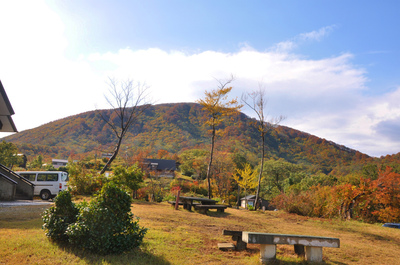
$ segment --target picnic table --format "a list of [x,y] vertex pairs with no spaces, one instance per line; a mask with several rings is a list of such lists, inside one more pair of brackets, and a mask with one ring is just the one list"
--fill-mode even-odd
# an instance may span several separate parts
[[192,207],[196,206],[197,205],[214,205],[218,202],[216,201],[211,199],[196,197],[190,197],[180,196],[179,199],[183,204],[184,209],[191,211]]

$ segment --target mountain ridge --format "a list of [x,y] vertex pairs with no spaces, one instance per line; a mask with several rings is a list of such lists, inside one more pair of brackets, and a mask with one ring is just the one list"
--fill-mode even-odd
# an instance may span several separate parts
[[[200,148],[209,148],[210,138],[208,134],[209,129],[206,124],[207,116],[199,103],[165,103],[156,105],[150,105],[145,111],[134,123],[126,135],[123,145],[123,150],[132,153],[138,152],[143,149],[148,149],[150,154],[156,154],[161,149],[177,154],[187,149]],[[107,109],[83,112],[79,114],[73,115],[50,122],[35,128],[2,138],[4,140],[15,143],[21,152],[25,153],[29,156],[41,155],[65,159],[74,154],[89,155],[95,152],[106,152],[111,150],[116,139],[111,130],[100,116],[99,112],[106,117],[111,117],[113,110]],[[267,158],[284,159],[293,163],[317,164],[324,167],[324,172],[328,172],[339,164],[348,164],[359,160],[372,158],[358,151],[322,138],[285,126],[279,126],[266,136]],[[250,117],[243,113],[239,113],[235,118],[224,121],[218,128],[222,137],[217,138],[217,149],[232,153],[236,152],[249,153],[259,157],[259,140],[260,136],[254,123],[255,119]]]

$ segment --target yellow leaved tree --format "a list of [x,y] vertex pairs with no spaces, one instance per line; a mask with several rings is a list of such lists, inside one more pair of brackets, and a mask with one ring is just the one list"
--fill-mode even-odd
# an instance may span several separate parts
[[217,88],[211,91],[205,91],[205,98],[196,101],[203,106],[203,110],[207,111],[209,118],[206,123],[211,127],[211,145],[210,158],[207,171],[208,191],[208,197],[211,198],[212,197],[211,190],[211,182],[210,182],[215,140],[216,136],[216,127],[222,122],[225,117],[228,117],[238,113],[242,105],[239,104],[237,98],[228,100],[228,95],[232,88],[228,86],[233,80],[233,76],[227,81],[225,82],[217,80],[219,84]]
[[[235,173],[233,177],[240,187],[244,190],[245,195],[245,199],[247,196],[247,191],[256,188],[258,184],[257,179],[257,172],[253,170],[250,164],[246,163],[243,169],[241,169],[237,168]],[[246,200],[246,209],[247,207],[247,198]]]

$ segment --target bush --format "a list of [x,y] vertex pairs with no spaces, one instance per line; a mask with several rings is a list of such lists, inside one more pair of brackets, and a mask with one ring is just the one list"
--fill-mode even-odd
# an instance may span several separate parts
[[147,230],[143,228],[139,227],[138,221],[131,212],[131,197],[125,192],[112,185],[106,185],[101,191],[99,195],[93,199],[90,203],[85,202],[75,205],[71,200],[71,194],[67,191],[62,191],[55,199],[55,205],[44,212],[42,217],[44,222],[43,229],[46,229],[46,235],[53,240],[60,242],[68,242],[73,245],[96,253],[103,254],[120,253],[136,247],[140,245]]
[[68,237],[65,233],[69,225],[76,221],[79,210],[71,200],[71,194],[67,191],[61,191],[55,198],[55,205],[48,209],[43,213],[42,218],[44,223],[42,228],[46,230],[46,236],[56,241],[67,241]]
[[134,198],[137,190],[141,187],[141,183],[143,182],[143,178],[144,174],[137,163],[132,166],[128,168],[122,166],[118,166],[113,170],[114,174],[111,178],[111,182],[115,183],[117,186],[132,192]]
[[76,222],[70,225],[66,232],[70,243],[79,247],[87,249],[90,251],[101,254],[120,253],[136,247],[140,245],[147,230],[143,228],[139,227],[138,220],[134,218],[130,208],[131,204],[131,197],[125,192],[113,185],[105,185],[98,196],[88,204],[84,205],[80,208],[80,212]]
[[87,195],[92,195],[99,191],[104,183],[108,181],[104,175],[99,175],[96,170],[91,170],[86,168],[84,163],[69,163],[67,167],[69,175],[69,187],[72,193],[72,194]]
[[313,201],[309,193],[305,192],[300,194],[289,193],[291,194],[286,194],[282,193],[274,198],[271,202],[271,205],[278,209],[281,209],[286,211],[290,213],[294,213],[300,215],[306,216],[310,216],[312,215],[313,207]]

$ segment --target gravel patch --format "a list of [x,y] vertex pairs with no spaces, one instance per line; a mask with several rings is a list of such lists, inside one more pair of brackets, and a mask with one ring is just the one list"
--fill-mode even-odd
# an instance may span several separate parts
[[43,205],[49,205],[55,203],[52,201],[34,200],[17,200],[13,201],[0,201],[0,207],[9,207],[18,206]]

